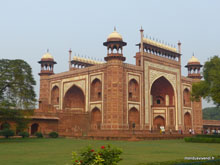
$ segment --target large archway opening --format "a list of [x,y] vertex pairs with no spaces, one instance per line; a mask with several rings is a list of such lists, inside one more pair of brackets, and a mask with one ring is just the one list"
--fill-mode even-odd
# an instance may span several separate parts
[[192,121],[191,116],[189,112],[186,112],[184,116],[184,121],[185,131],[189,131],[187,130],[192,129]]
[[151,89],[152,101],[152,106],[173,106],[175,105],[174,96],[174,92],[173,88],[171,84],[166,78],[162,76],[153,82]]
[[54,86],[51,92],[51,104],[54,105],[59,105],[59,88],[56,86]]
[[135,108],[134,107],[130,109],[128,113],[128,119],[129,129],[133,129],[134,128],[134,124],[136,129],[138,129],[140,126],[140,118],[139,111]]
[[159,130],[161,126],[164,126],[165,128],[165,121],[164,117],[160,116],[156,116],[158,117],[155,117],[153,121],[153,125],[154,129]]
[[138,82],[134,79],[131,79],[129,82],[128,89],[128,93],[129,91],[128,96],[128,100],[131,101],[139,101],[139,97],[140,93],[139,90],[139,86]]
[[101,129],[102,116],[100,110],[98,108],[94,108],[91,113],[91,125],[92,129]]
[[92,81],[91,85],[90,96],[90,100],[93,101],[101,101],[102,97],[102,84],[100,80],[96,78],[96,79]]
[[31,135],[35,135],[35,133],[37,133],[39,128],[39,124],[35,123],[31,125]]
[[190,91],[186,88],[185,90],[184,88],[183,95],[183,103],[185,107],[191,107],[190,93]]
[[74,86],[71,87],[66,93],[64,99],[64,109],[68,110],[81,111],[85,111],[85,98],[82,90],[78,87],[74,85]]

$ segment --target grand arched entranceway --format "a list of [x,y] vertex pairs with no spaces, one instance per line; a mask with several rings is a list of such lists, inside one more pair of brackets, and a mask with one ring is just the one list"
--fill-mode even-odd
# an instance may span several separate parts
[[[162,76],[160,77],[154,81],[151,87],[151,111],[153,115],[159,115],[153,120],[153,125],[154,129],[158,129],[161,126],[165,126],[166,123],[166,129],[174,129],[175,127],[175,103],[175,98],[174,89],[171,83],[163,76]],[[165,122],[167,119],[167,123]]]
[[164,126],[165,128],[165,121],[164,117],[160,116],[158,116],[154,118],[153,122],[153,126],[155,130],[159,130],[161,126]]
[[102,116],[100,110],[98,108],[94,108],[91,113],[91,128],[94,129],[100,129],[101,128]]
[[129,129],[133,129],[133,125],[135,122],[135,129],[139,129],[140,125],[140,118],[139,111],[135,108],[134,107],[130,109],[128,113],[128,119]]
[[64,109],[68,110],[81,111],[81,112],[85,111],[85,99],[83,91],[78,87],[74,85],[74,86],[71,87],[66,93],[64,99]]
[[184,116],[184,121],[185,131],[189,131],[187,130],[192,129],[192,123],[191,116],[189,112],[186,112]]
[[31,135],[35,135],[36,132],[38,132],[39,126],[39,124],[35,123],[31,125]]

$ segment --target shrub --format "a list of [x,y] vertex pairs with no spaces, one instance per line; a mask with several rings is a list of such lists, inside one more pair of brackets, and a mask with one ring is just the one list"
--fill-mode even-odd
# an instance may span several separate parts
[[5,138],[9,138],[10,136],[14,136],[14,131],[9,129],[5,129],[1,131],[0,130],[0,135],[5,136]]
[[60,135],[56,132],[50,132],[49,135],[49,137],[54,138],[56,138]]
[[206,135],[208,134],[202,135],[204,134],[200,134],[195,136],[196,137],[201,137],[214,138],[220,138],[220,135],[216,134],[212,135]]
[[118,148],[112,147],[109,144],[107,147],[103,146],[98,150],[96,151],[90,147],[88,147],[83,151],[81,152],[79,156],[74,152],[72,154],[72,164],[75,165],[117,165],[118,162],[122,160],[120,156],[122,154],[122,150]]
[[37,132],[36,131],[35,136],[37,136],[37,138],[43,138],[43,134],[41,132]]
[[191,142],[206,143],[220,143],[220,138],[214,138],[200,137],[186,137],[184,138],[185,142]]
[[19,132],[18,135],[23,137],[24,138],[29,137],[29,133],[27,132]]

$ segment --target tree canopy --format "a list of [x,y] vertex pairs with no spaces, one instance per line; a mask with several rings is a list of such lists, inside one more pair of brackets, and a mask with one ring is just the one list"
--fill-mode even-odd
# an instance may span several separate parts
[[203,68],[203,76],[204,80],[202,80],[199,82],[193,84],[192,89],[192,93],[191,95],[193,100],[197,100],[201,97],[202,97],[209,101],[212,100],[215,105],[220,106],[220,58],[217,56],[215,56],[209,59],[205,64]]
[[1,59],[0,62],[0,107],[2,108],[9,107],[12,109],[33,109],[35,106],[36,98],[35,100],[36,95],[34,89],[34,85],[36,85],[36,83],[34,79],[32,74],[32,70],[29,64],[22,60],[16,59],[18,60]]

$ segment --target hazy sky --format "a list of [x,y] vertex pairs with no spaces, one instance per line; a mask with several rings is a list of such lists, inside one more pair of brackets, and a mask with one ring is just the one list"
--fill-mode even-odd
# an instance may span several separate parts
[[[0,0],[0,58],[17,59],[15,58],[23,59],[31,65],[37,83],[36,90],[37,95],[39,91],[39,78],[38,73],[40,69],[38,62],[48,48],[58,64],[55,67],[55,73],[67,71],[68,67],[68,50],[71,48],[74,53],[102,59],[106,56],[106,49],[103,44],[107,37],[113,30],[115,25],[117,30],[122,36],[127,45],[124,49],[124,54],[127,63],[134,63],[135,61],[133,57],[139,49],[134,45],[140,41],[140,34],[139,30],[142,25],[144,30],[144,34],[167,42],[171,44],[176,44],[179,39],[182,43],[182,73],[185,77],[188,73],[184,67],[194,51],[195,56],[200,60],[202,64],[211,56],[220,54],[220,0],[132,0],[113,0],[109,1],[101,0],[81,0],[79,1],[73,0]],[[209,106],[204,102],[203,107]]]

